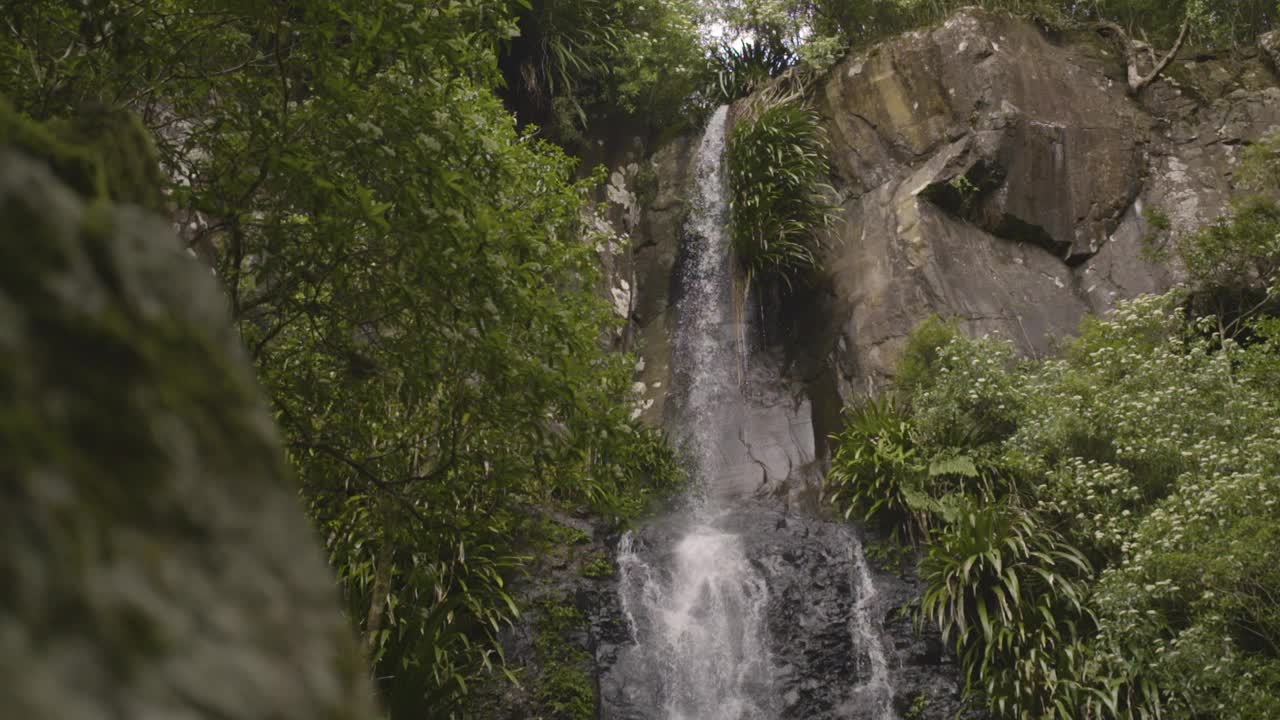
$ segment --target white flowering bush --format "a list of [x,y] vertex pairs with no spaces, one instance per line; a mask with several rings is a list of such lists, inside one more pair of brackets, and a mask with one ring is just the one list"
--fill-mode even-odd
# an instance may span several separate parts
[[[931,320],[909,344],[899,396],[900,422],[909,428],[915,471],[933,501],[914,505],[928,515],[917,523],[933,529],[924,540],[925,614],[949,634],[969,675],[970,696],[982,699],[995,717],[1007,718],[1280,718],[1280,320],[1256,319],[1225,338],[1217,318],[1188,319],[1186,295],[1174,293],[1122,302],[1109,317],[1088,319],[1060,358],[1018,362],[1009,344],[991,339],[970,339]],[[963,458],[985,482],[940,482],[924,469],[939,465],[939,458]],[[845,497],[856,494],[869,506],[883,481],[848,482]],[[855,457],[864,437],[843,434],[836,459]]]

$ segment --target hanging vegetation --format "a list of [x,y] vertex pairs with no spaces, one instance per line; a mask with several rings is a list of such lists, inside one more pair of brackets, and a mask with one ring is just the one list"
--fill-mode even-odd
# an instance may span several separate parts
[[803,93],[785,83],[774,84],[748,100],[741,118],[734,127],[726,147],[731,211],[731,234],[736,255],[751,277],[767,276],[780,279],[789,286],[797,275],[815,264],[815,248],[822,232],[834,222],[833,190],[827,182],[828,171],[826,139],[818,114],[809,106]]

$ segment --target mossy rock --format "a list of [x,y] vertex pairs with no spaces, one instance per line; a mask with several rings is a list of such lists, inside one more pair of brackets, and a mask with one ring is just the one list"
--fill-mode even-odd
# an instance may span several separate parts
[[211,272],[182,252],[167,220],[135,205],[114,205],[99,155],[86,155],[41,128],[8,114],[0,121],[11,144],[42,149],[39,158],[0,145],[0,576],[0,692],[7,717],[70,720],[106,717],[361,719],[374,717],[364,662],[338,603],[332,578],[299,505],[296,487],[271,420]]
[[101,107],[88,107],[72,118],[59,120],[43,125],[18,113],[0,96],[0,146],[12,146],[46,162],[55,175],[85,199],[109,199],[116,203],[136,205],[153,210],[164,209],[163,180],[157,152],[150,134],[136,115],[127,110]]
[[540,603],[537,609],[536,632],[534,643],[538,661],[538,671],[531,684],[538,706],[537,718],[548,720],[589,720],[596,715],[595,689],[590,675],[591,655],[572,638],[585,632],[588,623],[584,615],[564,597],[551,597]]

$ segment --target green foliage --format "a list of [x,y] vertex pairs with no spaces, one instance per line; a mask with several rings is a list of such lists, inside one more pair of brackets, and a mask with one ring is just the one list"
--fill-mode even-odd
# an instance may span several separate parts
[[1222,217],[1197,232],[1177,238],[1176,247],[1190,278],[1192,307],[1197,313],[1215,316],[1218,322],[1217,332],[1226,337],[1240,337],[1251,332],[1253,320],[1275,314],[1280,308],[1280,203],[1275,200],[1280,185],[1280,133],[1274,133],[1245,150],[1240,168],[1241,187],[1256,193],[1235,201]]
[[921,693],[912,698],[911,704],[903,716],[904,720],[920,720],[925,717],[925,712],[928,710],[929,704],[928,694]]
[[777,77],[796,62],[795,54],[775,35],[752,38],[740,43],[723,43],[712,51],[712,59],[717,68],[717,81],[714,95],[719,103],[730,103],[763,87],[772,79]]
[[1280,307],[1280,205],[1274,197],[1280,186],[1280,133],[1274,133],[1244,151],[1239,173],[1243,188],[1257,193],[1236,201],[1225,215],[1200,231],[1177,238],[1177,249],[1190,277],[1193,307],[1198,313],[1214,315],[1218,320],[1218,332],[1235,338],[1248,328],[1251,321],[1276,312]]
[[919,453],[911,424],[898,409],[889,394],[877,399],[868,399],[845,410],[843,430],[827,481],[826,500],[842,512],[846,519],[854,516],[889,529],[893,536],[917,537],[927,531],[927,515],[925,506],[925,486],[927,478],[927,462]]
[[919,572],[926,585],[920,613],[940,626],[945,641],[952,637],[966,673],[968,690],[979,692],[1000,717],[1077,718],[1072,674],[1076,669],[1079,636],[1091,626],[1084,600],[1090,568],[1078,551],[1063,542],[1047,525],[1025,511],[1002,502],[961,507],[929,546]]
[[726,152],[732,217],[730,227],[734,250],[750,277],[765,275],[780,278],[789,285],[797,274],[814,266],[814,246],[820,233],[834,222],[834,208],[829,198],[833,192],[827,183],[826,138],[818,114],[808,106],[803,94],[778,84],[754,96],[731,132]]
[[521,99],[515,105],[532,109],[531,119],[541,122],[544,114],[557,138],[576,140],[591,120],[630,117],[644,122],[649,128],[663,128],[681,121],[684,115],[700,113],[701,107],[697,93],[708,81],[710,69],[697,27],[702,14],[698,4],[689,0],[533,0],[518,15],[519,35],[504,44],[500,59],[508,86]]
[[1280,132],[1273,132],[1257,142],[1246,147],[1242,154],[1238,172],[1241,186],[1247,190],[1264,193],[1280,191]]
[[[518,613],[506,583],[527,561],[520,545],[531,506],[566,507],[621,518],[639,512],[677,480],[676,465],[661,436],[630,421],[632,360],[602,344],[619,322],[595,290],[601,284],[587,198],[598,176],[574,182],[575,162],[558,149],[520,131],[493,92],[501,82],[497,52],[519,29],[507,2],[455,0],[424,5],[383,0],[295,0],[280,3],[143,0],[138,2],[24,3],[9,9],[0,33],[0,88],[21,112],[40,120],[62,117],[68,134],[119,146],[109,128],[81,109],[94,106],[134,109],[151,128],[188,247],[212,263],[301,478],[304,500],[337,572],[351,616],[364,634],[391,715],[445,717],[458,714],[475,679],[502,666],[496,633]],[[90,191],[114,192],[109,152],[72,158],[86,169]],[[146,158],[136,145],[122,158]]]
[[583,563],[580,572],[583,577],[595,579],[602,579],[614,577],[617,573],[617,569],[611,558],[606,555],[598,555]]
[[896,365],[894,381],[895,394],[903,399],[908,398],[935,373],[939,362],[939,351],[959,334],[958,323],[945,320],[933,314],[916,326],[908,337],[907,343]]
[[[963,340],[956,327],[939,324],[936,320],[925,320],[908,339],[906,360],[909,364],[897,373],[907,369],[905,389],[912,391],[903,400],[912,410],[912,418],[922,442],[940,452],[948,448],[962,448],[965,454],[977,453],[979,464],[1013,431],[1024,400],[1019,391],[1022,373],[1009,346],[993,339]],[[911,369],[918,357],[928,358],[929,364],[923,365],[919,375],[912,376]],[[934,345],[948,333],[955,333],[944,344]]]
[[1179,244],[1180,253],[1194,282],[1202,289],[1212,291],[1228,290],[1239,287],[1242,280],[1249,284],[1265,285],[1274,283],[1280,270],[1280,204],[1267,198],[1255,197],[1237,204],[1230,215],[1210,225],[1200,232],[1181,238]]
[[1170,254],[1166,246],[1168,242],[1168,235],[1172,225],[1170,217],[1160,208],[1149,206],[1143,210],[1142,215],[1148,229],[1141,239],[1141,245],[1140,256],[1149,263],[1165,263],[1169,258]]
[[591,655],[572,643],[568,636],[582,631],[587,622],[581,612],[564,597],[556,596],[539,603],[534,648],[540,668],[538,676],[532,680],[535,698],[541,710],[549,718],[560,720],[589,720],[595,716],[595,698],[592,683],[586,669]]
[[[1271,718],[1280,706],[1280,628],[1274,599],[1280,596],[1280,576],[1268,561],[1280,522],[1280,383],[1276,321],[1264,317],[1246,321],[1243,344],[1217,333],[1216,318],[1188,321],[1181,293],[1122,302],[1107,319],[1089,318],[1060,358],[1017,363],[1003,342],[965,339],[935,319],[919,327],[902,362],[916,368],[890,425],[910,429],[895,436],[852,411],[834,460],[829,486],[843,489],[857,476],[857,508],[907,507],[924,516],[911,521],[929,528],[920,572],[927,588],[922,613],[953,640],[969,677],[968,692],[1001,718]],[[911,463],[876,467],[869,461],[889,438],[910,450]],[[924,484],[928,501],[906,501],[903,480]]]

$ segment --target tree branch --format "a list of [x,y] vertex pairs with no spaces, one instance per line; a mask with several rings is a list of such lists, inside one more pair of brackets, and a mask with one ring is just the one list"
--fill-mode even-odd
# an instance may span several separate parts
[[[1117,23],[1107,20],[1100,20],[1094,25],[1099,32],[1106,32],[1115,36],[1121,43],[1126,58],[1128,93],[1133,96],[1137,95],[1166,69],[1182,48],[1190,29],[1191,18],[1189,14],[1185,17],[1175,44],[1162,60],[1156,61],[1157,54],[1150,44],[1146,42],[1136,41]],[[1141,57],[1144,52],[1149,57],[1154,66],[1151,72],[1144,76],[1141,71]]]
[[1177,55],[1185,41],[1190,27],[1191,19],[1189,14],[1184,20],[1177,39],[1174,45],[1167,55],[1155,66],[1151,73],[1141,80],[1140,84],[1136,87],[1131,86],[1132,94],[1136,94],[1153,81],[1161,74]]

